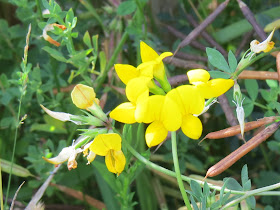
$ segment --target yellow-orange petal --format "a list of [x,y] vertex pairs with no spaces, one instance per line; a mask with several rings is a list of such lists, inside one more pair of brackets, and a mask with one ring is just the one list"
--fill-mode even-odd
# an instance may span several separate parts
[[194,84],[204,82],[204,83],[206,82],[210,79],[210,75],[206,70],[202,69],[193,69],[195,70],[191,70],[187,72],[187,75],[189,79],[189,83],[192,84]]
[[135,105],[129,102],[125,102],[117,106],[115,109],[110,112],[109,116],[113,119],[120,122],[124,123],[131,124],[136,122],[135,117],[135,109],[136,109]]
[[131,80],[127,83],[126,90],[126,95],[129,101],[133,102],[134,104],[136,103],[139,96],[143,94],[148,96],[149,94],[149,89],[147,85],[150,80],[150,78],[146,77],[139,77]]
[[167,136],[168,132],[164,126],[162,122],[158,121],[154,121],[147,127],[145,135],[146,143],[148,147],[156,146],[157,145],[164,141],[164,140]]
[[190,114],[183,116],[183,120],[181,128],[183,133],[190,138],[195,139],[199,139],[200,135],[201,137],[203,126],[202,128],[202,124],[199,118],[194,116]]
[[126,84],[132,79],[138,77],[140,73],[138,69],[131,65],[125,64],[115,64],[115,67],[114,65],[117,74],[122,82],[125,84]]
[[81,109],[85,109],[91,106],[92,106],[95,101],[96,94],[95,93],[93,88],[82,84],[77,84],[79,85],[76,85],[71,93],[71,97],[73,102],[77,107]]
[[208,99],[213,97],[217,97],[223,94],[229,90],[234,84],[234,80],[230,79],[224,79],[218,78],[220,79],[213,79],[203,84],[197,85],[197,88],[204,98]]
[[121,150],[121,143],[122,139],[121,139],[120,135],[119,135],[115,133],[108,133],[106,134],[100,134],[97,136],[95,138],[89,148],[90,150],[98,155],[103,156],[107,155],[110,150],[117,150],[115,151]]
[[122,151],[121,150],[115,151],[116,150],[111,150],[105,157],[105,161],[107,168],[109,171],[118,175],[123,171],[126,163],[126,159]]
[[152,61],[156,60],[159,56],[155,50],[154,50],[144,42],[142,40],[140,43],[140,50],[141,58],[143,63],[146,62]]

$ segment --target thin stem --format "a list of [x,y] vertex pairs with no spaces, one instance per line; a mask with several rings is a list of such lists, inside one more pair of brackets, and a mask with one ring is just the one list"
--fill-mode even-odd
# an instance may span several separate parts
[[[150,168],[158,171],[165,174],[176,178],[176,176],[175,172],[171,171],[152,162],[148,160],[140,154],[124,139],[123,138],[123,143],[124,143],[126,147],[131,153],[133,155],[140,161]],[[280,191],[273,191],[269,192],[263,191],[259,191],[261,192],[258,192],[254,195],[271,196],[280,196]],[[188,176],[181,175],[183,181],[190,183],[191,180],[195,181],[202,185],[204,184],[204,181],[199,180],[197,179],[186,177]],[[224,191],[225,193],[230,192],[232,193],[230,194],[244,195],[247,193],[251,192],[252,191],[243,192],[245,191],[240,191],[225,189]],[[215,189],[217,191],[221,191],[222,187],[214,185],[210,183],[208,183],[208,184],[211,189]],[[272,186],[267,186],[270,187],[275,185],[270,185]],[[272,188],[274,189],[269,189],[272,190],[277,188]]]
[[96,80],[96,86],[95,90],[98,91],[101,87],[105,80],[109,71],[115,62],[116,59],[124,44],[128,37],[128,32],[125,32],[122,37],[118,45],[114,51],[111,58],[110,59],[105,69],[101,74]]
[[3,199],[3,195],[2,180],[2,176],[1,169],[2,171],[1,164],[1,158],[0,161],[0,192],[1,198],[0,199],[1,205],[1,209],[4,209]]
[[269,109],[265,106],[257,102],[254,102],[254,106],[255,105],[261,108],[268,110]]
[[5,206],[7,206],[7,204],[9,193],[11,180],[13,167],[14,162],[14,158],[15,154],[16,146],[18,131],[20,124],[20,118],[21,106],[23,97],[23,93],[22,91],[19,103],[19,105],[17,117],[17,124],[15,132],[13,147],[12,157],[11,161],[11,165],[9,175],[8,184],[7,189],[5,202]]
[[261,188],[255,190],[247,191],[244,195],[237,199],[232,201],[225,205],[222,209],[227,209],[227,208],[235,205],[239,203],[243,200],[244,200],[249,197],[255,195],[268,191],[273,190],[279,188],[280,188],[280,183],[278,183],[273,185],[272,185]]
[[183,198],[184,202],[188,209],[189,210],[191,210],[192,209],[187,195],[184,187],[183,183],[179,166],[179,164],[177,150],[176,135],[176,131],[172,131],[174,132],[171,132],[172,151],[173,158],[174,168],[176,175],[177,182],[179,186],[180,191]]
[[43,17],[41,8],[39,0],[36,0],[37,12],[39,15],[41,22],[43,19]]

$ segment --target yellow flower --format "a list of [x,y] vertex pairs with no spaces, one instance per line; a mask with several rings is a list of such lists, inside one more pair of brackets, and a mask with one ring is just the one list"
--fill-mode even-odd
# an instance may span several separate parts
[[264,52],[268,52],[273,48],[275,43],[272,41],[271,40],[273,36],[275,29],[275,27],[273,30],[267,38],[267,39],[260,43],[259,41],[255,40],[251,41],[250,46],[251,51],[254,53],[259,53],[263,51]]
[[89,148],[90,151],[96,154],[101,156],[105,156],[105,162],[107,167],[109,171],[118,175],[123,171],[125,166],[126,162],[125,156],[121,150],[121,137],[117,134],[113,133],[109,133],[107,134],[101,134],[96,137],[93,141]]
[[230,89],[234,84],[234,80],[230,79],[221,79],[221,78],[209,80],[210,79],[210,75],[206,70],[202,69],[194,69],[196,70],[191,70],[187,72],[190,84],[193,84],[198,89],[200,94],[205,98],[207,99],[220,96]]
[[146,142],[149,147],[155,146],[161,143],[167,137],[168,131],[175,131],[179,129],[181,125],[182,121],[182,116],[176,103],[171,99],[167,96],[158,95],[154,95],[141,100],[137,105],[135,113],[135,117],[137,122],[151,123],[146,130],[145,136]]
[[168,92],[166,96],[172,99],[177,105],[182,116],[182,122],[180,126],[184,134],[189,137],[193,139],[197,139],[201,136],[202,130],[202,124],[200,120],[200,119],[193,115],[197,115],[199,114],[203,111],[204,107],[205,100],[202,96],[197,88],[193,86],[189,85],[183,85],[171,90],[172,91]]
[[160,55],[159,55],[149,46],[144,42],[142,40],[140,43],[140,50],[141,58],[143,63],[139,65],[139,69],[140,68],[144,69],[141,71],[145,71],[146,68],[152,68],[153,75],[158,81],[164,90],[167,92],[171,89],[170,85],[167,79],[165,71],[163,62],[161,61],[166,57],[171,56],[174,54],[170,52],[165,52]]
[[99,104],[99,100],[96,97],[96,93],[95,93],[93,88],[82,84],[79,84],[75,86],[71,93],[71,97],[73,102],[78,108],[82,109],[86,109],[95,104],[93,103]]
[[136,103],[137,105],[138,101],[143,99],[144,98],[148,97],[149,93],[149,90],[146,84],[149,82],[149,79],[145,77],[139,77],[132,80],[131,80],[127,83],[126,90],[126,95],[128,99],[131,102],[126,102],[119,105],[113,110],[109,114],[111,118],[123,123],[131,124],[136,122],[135,115]]
[[94,115],[100,119],[105,122],[107,121],[107,117],[105,113],[104,113],[99,105],[99,99],[96,98],[96,93],[95,93],[93,88],[82,84],[77,84],[79,85],[76,85],[71,93],[71,97],[73,102],[78,108],[82,109],[86,109],[88,110]]

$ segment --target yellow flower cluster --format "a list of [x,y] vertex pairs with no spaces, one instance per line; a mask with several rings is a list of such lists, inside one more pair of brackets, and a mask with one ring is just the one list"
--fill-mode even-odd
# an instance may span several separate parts
[[[54,164],[60,164],[68,160],[68,170],[75,169],[77,166],[76,157],[78,154],[83,152],[85,157],[87,155],[88,164],[94,160],[97,155],[101,156],[105,156],[105,162],[108,169],[111,172],[119,175],[124,169],[126,163],[126,159],[121,149],[121,142],[122,140],[119,134],[113,133],[109,129],[105,129],[106,134],[102,128],[96,128],[97,134],[93,140],[89,140],[90,136],[85,136],[71,146],[64,148],[56,157],[48,159],[43,157],[47,162]],[[99,121],[93,121],[96,122],[95,126],[100,126],[105,125],[99,122],[105,122],[108,120],[106,115],[99,106],[99,101],[96,96],[94,89],[85,85],[79,84],[76,85],[71,94],[72,102],[79,108],[88,110],[96,116]],[[71,121],[77,124],[82,124],[77,121],[73,120],[74,116],[67,113],[58,112],[54,112],[47,109],[44,106],[43,108],[48,114],[57,119],[63,121]],[[89,142],[83,145],[81,149],[78,142]]]
[[[202,69],[190,70],[187,74],[189,79],[190,85],[183,85],[173,89],[172,90],[165,73],[164,65],[162,59],[173,54],[170,52],[165,52],[159,55],[150,47],[142,41],[140,47],[142,63],[136,68],[130,65],[122,64],[116,64],[115,67],[117,73],[122,82],[126,85],[126,95],[129,101],[119,105],[110,113],[110,117],[120,122],[130,124],[137,122],[150,124],[146,130],[145,136],[146,142],[149,147],[155,146],[161,143],[167,137],[168,131],[177,131],[180,127],[185,135],[193,139],[197,139],[201,136],[202,130],[202,124],[200,120],[197,116],[202,113],[205,107],[205,100],[213,97],[217,97],[223,94],[233,86],[234,81],[230,79],[214,79],[210,80],[210,75],[207,71]],[[161,87],[156,85],[154,79],[158,81]],[[150,96],[149,92],[155,94]]]

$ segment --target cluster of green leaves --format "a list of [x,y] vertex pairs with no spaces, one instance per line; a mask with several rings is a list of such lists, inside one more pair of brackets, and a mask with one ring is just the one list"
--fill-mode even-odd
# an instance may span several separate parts
[[[244,165],[241,172],[241,180],[242,186],[233,178],[225,178],[223,181],[224,183],[220,191],[218,199],[216,194],[216,190],[211,192],[209,186],[206,181],[202,189],[200,184],[195,181],[191,180],[190,186],[192,191],[187,191],[190,195],[192,205],[195,210],[210,209],[220,209],[227,204],[237,199],[243,195],[236,195],[232,194],[230,190],[238,191],[245,192],[251,189],[251,181],[248,176],[248,169],[247,165]],[[247,207],[252,208],[250,209],[255,209],[256,203],[254,196],[249,196],[251,197],[246,198]],[[225,189],[229,190],[226,194]]]

